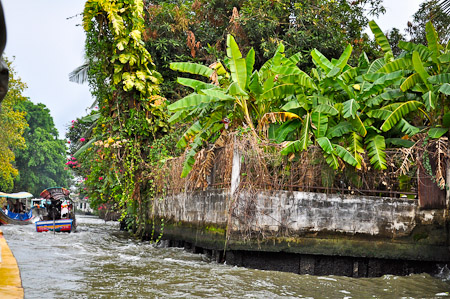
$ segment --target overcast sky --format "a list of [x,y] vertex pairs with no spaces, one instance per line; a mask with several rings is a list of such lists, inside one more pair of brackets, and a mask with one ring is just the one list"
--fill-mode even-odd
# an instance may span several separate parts
[[[2,0],[6,19],[8,36],[5,54],[11,61],[14,55],[13,66],[17,73],[28,86],[24,94],[34,103],[44,103],[50,110],[61,138],[64,138],[66,129],[73,119],[86,115],[86,110],[93,102],[87,84],[81,85],[68,81],[68,74],[83,63],[84,44],[85,36],[83,29],[80,25],[82,18],[79,14],[83,11],[85,0]],[[376,21],[384,32],[395,26],[403,31],[407,22],[418,8],[422,0],[385,0],[384,4],[387,9],[387,13]]]

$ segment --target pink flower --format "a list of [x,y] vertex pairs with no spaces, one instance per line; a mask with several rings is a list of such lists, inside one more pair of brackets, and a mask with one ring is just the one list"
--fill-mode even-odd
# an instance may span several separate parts
[[74,126],[73,126],[70,128],[74,128]]
[[71,157],[72,160],[76,160],[76,158],[75,157]]
[[84,199],[88,199],[87,195]]
[[88,178],[84,178],[85,182],[87,179]]
[[103,180],[103,177],[101,176],[100,175],[99,180]]
[[74,120],[70,121],[73,123],[74,123]]
[[83,142],[85,141],[85,138],[80,138],[80,141]]
[[68,141],[68,145],[69,144],[72,142]]

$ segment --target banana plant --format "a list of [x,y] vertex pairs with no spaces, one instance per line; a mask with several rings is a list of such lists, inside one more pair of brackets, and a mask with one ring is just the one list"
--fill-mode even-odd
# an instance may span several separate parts
[[[368,149],[368,153],[376,169],[386,169],[386,164],[384,152],[385,145],[383,136],[375,138],[377,134],[371,134],[367,136],[368,130],[366,126],[372,131],[377,131],[363,122],[368,118],[365,112],[367,100],[377,94],[394,81],[401,77],[401,73],[396,76],[374,78],[373,82],[363,80],[362,75],[366,73],[370,66],[367,56],[363,54],[360,58],[358,66],[354,68],[347,64],[352,51],[351,44],[344,51],[339,58],[330,60],[321,53],[315,49],[311,52],[311,56],[317,68],[312,70],[311,77],[307,77],[311,87],[303,86],[294,90],[301,92],[295,94],[287,104],[282,107],[285,113],[298,113],[297,118],[289,118],[289,125],[283,124],[278,130],[281,136],[287,136],[286,131],[299,130],[299,139],[287,142],[281,153],[290,154],[305,150],[312,144],[318,145],[322,150],[327,163],[334,169],[338,169],[344,162],[361,170],[363,163],[364,143]],[[281,67],[273,69],[279,74],[278,80],[282,81],[296,73],[302,72],[296,67]],[[367,135],[366,142],[363,141]],[[293,124],[297,124],[297,128]]]
[[[439,127],[445,127],[439,132],[443,132],[450,127],[450,123],[444,120],[450,118],[448,103],[448,96],[450,93],[450,54],[448,45],[445,47],[439,44],[439,38],[430,20],[426,25],[426,36],[428,45],[415,44],[410,42],[400,41],[399,46],[404,52],[396,59],[382,65],[372,73],[372,77],[378,74],[393,74],[403,71],[404,73],[399,89],[403,94],[406,103],[396,106],[389,106],[381,107],[381,109],[390,111],[390,113],[378,114],[384,121],[380,128],[384,133],[394,127],[402,128],[404,132],[419,132],[417,128],[412,129],[412,126],[405,121],[405,116],[410,113],[416,111],[423,115],[423,121],[421,125],[429,127],[430,137],[435,136],[436,130],[430,130],[430,128]],[[381,31],[374,31],[374,35],[383,35]],[[371,103],[378,101],[375,98]]]
[[299,55],[295,55],[288,60],[284,56],[284,46],[280,45],[273,58],[266,62],[260,70],[254,70],[255,53],[252,48],[244,59],[233,36],[227,35],[227,59],[223,62],[216,62],[208,67],[200,64],[183,62],[177,62],[170,65],[171,69],[207,78],[209,82],[202,81],[190,78],[178,78],[178,83],[193,89],[191,94],[168,106],[169,111],[173,113],[169,121],[171,123],[182,122],[193,122],[193,124],[184,134],[177,145],[182,148],[189,148],[182,175],[186,177],[195,162],[194,155],[201,147],[202,143],[217,135],[219,131],[224,130],[225,118],[227,125],[230,121],[230,126],[235,127],[243,124],[249,127],[254,137],[257,138],[262,129],[261,119],[265,113],[275,107],[284,105],[284,99],[294,94],[296,86],[293,81],[299,81],[300,86],[314,87],[312,81],[304,76],[308,76],[302,72],[293,77],[288,81],[278,80],[272,70],[283,62],[287,65],[295,66],[299,60]]

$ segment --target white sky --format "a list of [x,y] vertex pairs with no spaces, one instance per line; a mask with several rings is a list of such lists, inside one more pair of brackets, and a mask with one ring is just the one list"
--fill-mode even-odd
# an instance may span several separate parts
[[86,108],[90,107],[93,102],[87,83],[82,85],[68,81],[68,74],[83,63],[84,44],[85,34],[81,26],[75,26],[81,24],[82,16],[66,19],[83,12],[85,0],[2,0],[3,7],[5,14],[7,30],[7,44],[4,54],[12,61],[14,55],[13,67],[23,82],[27,84],[28,88],[24,93],[32,102],[45,104],[49,109],[59,133],[60,138],[64,138],[66,128],[73,119],[86,115]]
[[[11,61],[14,55],[13,68],[29,87],[24,93],[33,103],[43,103],[49,108],[61,138],[64,138],[66,129],[73,119],[86,115],[86,110],[93,102],[87,84],[81,85],[68,81],[68,74],[83,63],[84,44],[85,36],[81,25],[81,15],[67,20],[67,18],[80,14],[84,9],[85,0],[2,0],[7,26],[7,45],[4,53]],[[418,8],[422,0],[385,0],[384,4],[387,9],[387,13],[376,21],[384,32],[388,31],[391,27],[396,27],[403,31],[407,22]]]

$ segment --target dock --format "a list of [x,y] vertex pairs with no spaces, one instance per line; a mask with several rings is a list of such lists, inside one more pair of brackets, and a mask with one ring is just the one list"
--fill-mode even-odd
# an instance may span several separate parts
[[0,229],[0,297],[4,299],[15,298],[24,298],[24,292],[21,279],[20,272],[16,259],[13,254],[8,245],[2,231]]

